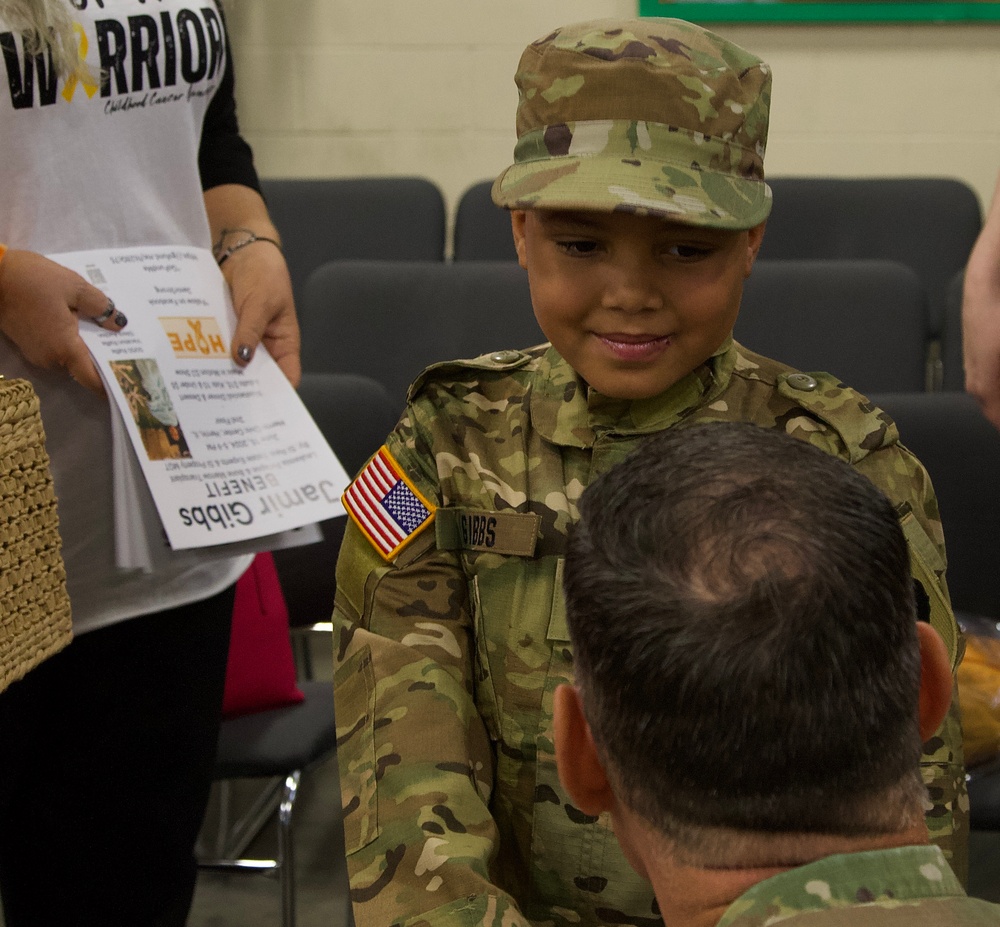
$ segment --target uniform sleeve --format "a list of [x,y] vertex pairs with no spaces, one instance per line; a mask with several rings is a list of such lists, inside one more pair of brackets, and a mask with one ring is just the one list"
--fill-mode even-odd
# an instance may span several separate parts
[[260,192],[260,184],[253,160],[252,150],[240,134],[236,113],[233,59],[227,28],[225,34],[225,68],[221,82],[206,111],[203,125],[198,158],[199,170],[203,191],[224,184],[240,184]]
[[[870,455],[861,462],[860,469],[885,491],[897,506],[910,552],[911,565],[917,591],[919,614],[941,634],[953,655],[955,669],[963,654],[963,643],[951,605],[945,577],[946,565],[945,538],[937,500],[930,477],[918,459],[902,445],[894,444]],[[921,772],[928,791],[927,824],[931,840],[942,849],[952,868],[964,885],[968,878],[969,815],[958,691],[956,682],[949,711],[940,728],[924,746],[921,762]]]
[[[335,684],[339,763],[344,809],[345,841],[355,919],[358,926],[469,927],[476,925],[527,927],[512,898],[492,884],[490,870],[497,844],[497,828],[488,809],[494,774],[493,748],[474,702],[474,643],[467,582],[456,553],[435,549],[433,525],[416,538],[391,565],[385,562],[352,522],[346,531],[337,569],[337,597],[335,609]],[[427,479],[410,472],[410,477],[424,489]]]
[[[946,580],[945,535],[931,478],[919,460],[899,442],[899,433],[892,419],[861,396],[835,383],[806,394],[789,387],[786,380],[778,386],[779,392],[798,403],[832,429],[819,428],[800,416],[785,425],[788,432],[850,462],[880,488],[896,507],[908,546],[917,599],[918,617],[928,621],[940,633],[948,648],[955,669],[962,655],[962,642],[950,601]],[[941,727],[924,746],[921,762],[922,777],[929,793],[925,818],[932,841],[940,847],[963,884],[967,880],[969,816],[957,686],[951,707]],[[812,374],[816,379],[829,375]]]
[[936,496],[929,474],[917,458],[901,444],[893,443],[869,455],[858,463],[858,468],[886,493],[896,506],[909,549],[913,575],[919,587],[917,591],[919,617],[930,622],[941,635],[948,647],[954,670],[961,658],[962,646],[947,587],[945,537]]

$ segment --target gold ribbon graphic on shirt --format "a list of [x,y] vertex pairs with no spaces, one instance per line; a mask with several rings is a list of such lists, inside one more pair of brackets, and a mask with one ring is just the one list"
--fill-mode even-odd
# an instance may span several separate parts
[[[85,80],[81,81],[75,73],[67,79],[62,95],[68,102],[72,101],[78,83],[81,83],[88,97],[92,98],[99,88],[98,84]],[[78,37],[79,61],[85,62],[89,45],[88,40],[82,25],[74,22],[73,29]]]

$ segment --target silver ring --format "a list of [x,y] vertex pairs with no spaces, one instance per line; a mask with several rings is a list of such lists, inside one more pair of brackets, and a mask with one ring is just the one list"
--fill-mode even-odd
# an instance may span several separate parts
[[93,322],[98,325],[100,325],[107,321],[116,311],[116,307],[113,301],[109,297],[106,309],[99,315],[93,318]]

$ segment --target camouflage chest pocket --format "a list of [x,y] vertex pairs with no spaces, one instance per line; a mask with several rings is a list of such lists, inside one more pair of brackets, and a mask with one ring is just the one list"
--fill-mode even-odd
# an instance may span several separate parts
[[561,602],[561,590],[557,595],[557,565],[553,557],[538,559],[479,555],[471,566],[471,589],[475,621],[477,705],[495,740],[503,741],[518,751],[526,749],[531,752],[552,652],[548,633],[555,597]]
[[[540,619],[537,588],[552,567],[534,557],[540,522],[538,515],[461,507],[447,507],[438,510],[435,528],[438,549],[459,551],[468,580],[474,630],[474,676],[476,705],[492,740],[497,743],[505,738],[504,716],[515,707],[509,693],[538,665],[538,656],[529,656],[534,641],[545,641],[536,627]],[[519,663],[519,656],[526,656],[526,662]]]
[[[606,820],[588,817],[572,806],[559,784],[554,751],[553,726],[554,693],[559,684],[573,682],[572,654],[562,588],[563,559],[556,555],[487,567],[480,561],[475,579],[476,637],[488,669],[489,724],[506,747],[498,753],[496,807],[512,818],[514,835],[529,866],[528,883],[520,892],[523,912],[534,922],[564,923],[559,911],[589,911],[597,904],[616,910],[651,912],[653,891],[628,867]],[[486,713],[485,694],[479,696],[481,712]]]
[[379,835],[376,753],[374,731],[375,695],[375,677],[370,647],[363,647],[344,662],[336,671],[336,706],[338,761],[342,765],[341,780],[346,853],[350,855],[374,841]]
[[653,906],[653,895],[648,883],[638,877],[622,855],[607,815],[597,818],[586,815],[572,804],[559,782],[554,743],[554,693],[560,684],[573,682],[573,657],[562,587],[563,562],[560,558],[555,575],[554,592],[546,635],[551,657],[542,693],[536,742],[535,792],[533,797],[531,862],[536,889],[529,917],[539,920],[552,917],[556,910],[565,908],[579,912],[600,908],[613,914],[615,923],[649,922]]

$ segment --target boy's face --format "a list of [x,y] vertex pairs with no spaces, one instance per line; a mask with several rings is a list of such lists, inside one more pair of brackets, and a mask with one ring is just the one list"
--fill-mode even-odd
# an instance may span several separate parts
[[731,332],[739,309],[743,282],[750,272],[763,237],[764,223],[747,231],[731,231],[683,225],[655,217],[585,211],[531,210],[512,212],[513,233],[520,263],[528,272],[534,310],[542,331],[560,354],[594,389],[611,398],[636,399],[657,396],[708,359]]

